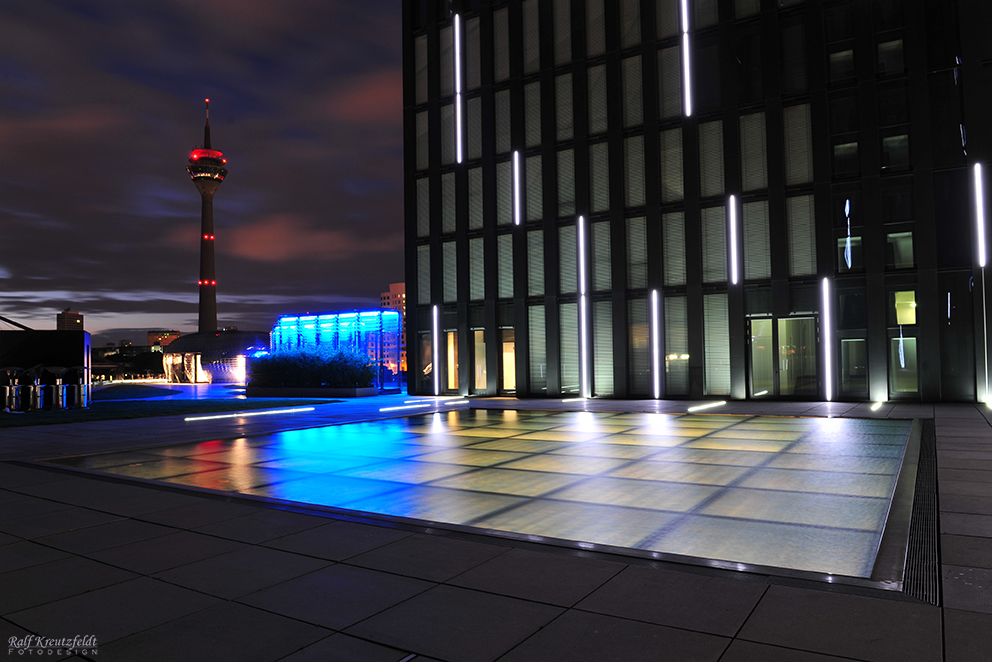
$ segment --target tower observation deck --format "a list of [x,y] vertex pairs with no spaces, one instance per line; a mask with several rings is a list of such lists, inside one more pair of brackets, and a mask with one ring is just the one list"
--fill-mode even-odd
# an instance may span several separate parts
[[214,249],[215,243],[213,216],[213,196],[228,173],[223,153],[211,148],[209,117],[209,99],[206,99],[206,118],[203,147],[192,149],[187,169],[195,186],[201,195],[200,270],[198,283],[199,293],[198,332],[211,332],[217,330],[216,282]]

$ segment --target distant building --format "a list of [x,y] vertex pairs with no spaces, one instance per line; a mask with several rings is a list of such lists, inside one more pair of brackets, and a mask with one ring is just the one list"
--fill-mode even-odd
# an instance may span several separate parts
[[61,312],[57,314],[57,326],[56,330],[61,331],[79,331],[83,330],[83,315],[77,312],[71,311],[68,307]]
[[405,283],[394,283],[390,285],[390,291],[382,293],[380,297],[381,303],[381,307],[399,311],[401,316],[401,342],[400,349],[401,351],[400,368],[402,372],[406,372],[407,367],[406,358],[406,296]]
[[158,345],[164,347],[169,345],[174,340],[180,336],[180,331],[176,330],[153,330],[147,332],[147,344],[151,346]]

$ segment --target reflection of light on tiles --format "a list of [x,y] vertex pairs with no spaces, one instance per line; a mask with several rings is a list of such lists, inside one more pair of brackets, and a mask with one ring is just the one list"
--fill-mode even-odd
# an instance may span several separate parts
[[881,407],[883,403],[881,402],[875,402],[871,407],[871,411],[876,411],[881,408]]
[[726,401],[715,402],[696,406],[687,408],[687,412],[691,412],[708,409],[720,406],[727,404]]
[[213,415],[194,417],[186,417],[183,421],[195,421],[245,417],[265,415],[293,413],[310,411],[314,411],[314,407],[308,407],[306,408],[300,408],[271,410],[248,412],[242,412],[230,414]]

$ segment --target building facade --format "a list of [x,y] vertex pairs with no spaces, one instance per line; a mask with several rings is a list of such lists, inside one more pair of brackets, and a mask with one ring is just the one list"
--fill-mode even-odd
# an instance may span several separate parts
[[988,400],[985,189],[988,181],[989,129],[981,120],[990,88],[992,5],[974,0],[404,0],[405,213],[411,393],[544,396],[969,401]]
[[57,314],[56,326],[56,330],[61,331],[79,331],[83,330],[83,315],[68,308]]
[[400,314],[401,328],[400,349],[400,371],[405,374],[407,370],[407,359],[406,348],[407,344],[406,329],[406,292],[405,283],[391,283],[389,286],[389,291],[381,293],[380,298],[380,307],[398,311]]

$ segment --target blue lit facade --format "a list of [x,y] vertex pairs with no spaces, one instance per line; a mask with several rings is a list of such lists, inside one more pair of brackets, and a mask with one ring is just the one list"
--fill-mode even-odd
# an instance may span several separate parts
[[379,368],[375,385],[381,391],[400,390],[401,326],[400,312],[392,310],[373,310],[367,311],[339,312],[300,316],[281,316],[272,329],[270,344],[271,351],[284,353],[326,351],[348,351],[365,353]]

